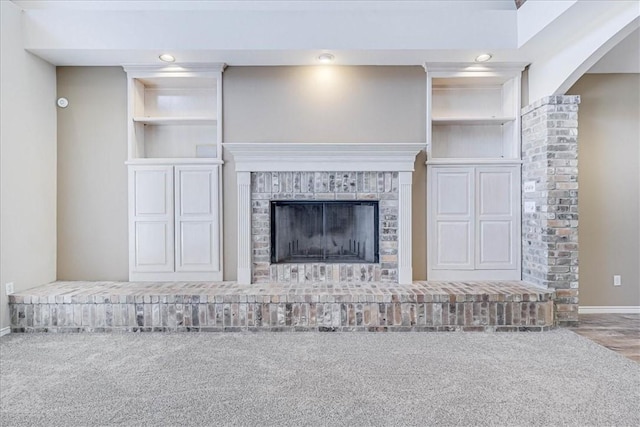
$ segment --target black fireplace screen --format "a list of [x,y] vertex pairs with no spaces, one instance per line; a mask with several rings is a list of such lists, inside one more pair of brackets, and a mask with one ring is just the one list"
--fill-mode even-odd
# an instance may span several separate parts
[[377,263],[379,258],[378,241],[378,201],[271,201],[271,263],[306,263],[310,262],[345,263]]

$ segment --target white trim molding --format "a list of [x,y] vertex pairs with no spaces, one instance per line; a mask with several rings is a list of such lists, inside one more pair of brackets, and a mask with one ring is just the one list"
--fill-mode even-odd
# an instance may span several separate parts
[[223,63],[184,63],[180,64],[151,65],[139,64],[124,64],[123,68],[125,72],[130,73],[140,72],[143,73],[155,73],[154,77],[168,74],[172,76],[188,76],[193,72],[203,72],[222,73],[225,69],[227,64]]
[[398,204],[399,208],[398,215],[398,278],[399,284],[411,284],[413,279],[412,262],[412,172],[399,172],[399,200]]
[[246,285],[251,284],[252,260],[251,225],[251,190],[250,186],[251,176],[250,172],[237,172],[237,208],[238,224],[237,281],[239,284]]
[[224,147],[234,156],[236,172],[305,171],[334,171],[338,170],[361,171],[376,171],[413,172],[416,155],[425,148],[425,143],[266,143],[223,143]]
[[7,335],[11,333],[11,329],[10,327],[6,327],[1,329],[0,330],[0,337]]
[[579,306],[579,314],[640,314],[640,306]]

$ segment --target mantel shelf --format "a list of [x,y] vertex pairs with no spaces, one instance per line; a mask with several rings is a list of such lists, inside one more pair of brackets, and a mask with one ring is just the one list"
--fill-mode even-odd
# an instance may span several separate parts
[[416,155],[425,148],[425,143],[269,143],[223,143],[224,148],[235,158],[236,171],[258,172],[263,171],[339,171],[343,170],[354,171],[413,171]]
[[133,122],[151,125],[214,125],[218,123],[215,117],[133,117]]
[[477,118],[458,118],[450,117],[448,118],[432,118],[433,125],[502,125],[506,123],[513,122],[517,119],[514,117],[499,117]]

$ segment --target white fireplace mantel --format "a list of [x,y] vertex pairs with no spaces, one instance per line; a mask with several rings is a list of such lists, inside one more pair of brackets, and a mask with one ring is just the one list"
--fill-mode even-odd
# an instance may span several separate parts
[[223,145],[234,157],[236,172],[303,171],[338,171],[342,170],[357,171],[393,171],[397,172],[408,171],[413,171],[416,155],[425,147],[425,143],[224,143]]
[[238,206],[238,260],[237,281],[241,284],[250,284],[252,276],[251,209],[251,172],[304,172],[359,171],[398,172],[398,280],[400,284],[410,284],[412,280],[411,206],[412,198],[412,176],[416,155],[426,146],[422,143],[223,143],[224,147],[233,155],[237,174]]

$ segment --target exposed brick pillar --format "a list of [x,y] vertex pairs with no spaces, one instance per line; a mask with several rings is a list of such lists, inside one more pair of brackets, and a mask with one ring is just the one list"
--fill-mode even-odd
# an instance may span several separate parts
[[556,289],[556,319],[559,325],[568,326],[578,323],[578,175],[577,136],[579,96],[547,96],[522,109],[522,168],[523,198],[522,233],[523,237],[523,280],[541,286]]

